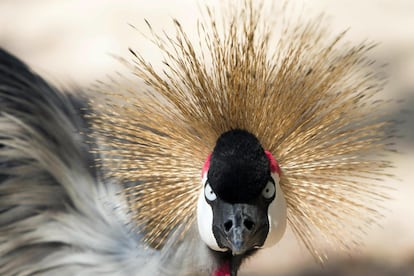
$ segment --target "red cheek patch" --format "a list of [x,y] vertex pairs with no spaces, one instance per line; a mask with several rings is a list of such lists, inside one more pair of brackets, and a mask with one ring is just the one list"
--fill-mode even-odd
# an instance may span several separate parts
[[276,160],[270,152],[266,150],[265,153],[269,160],[270,164],[270,169],[272,173],[278,173],[279,177],[281,174],[281,170],[279,166],[277,161]]
[[201,176],[203,178],[207,172],[209,168],[210,164],[211,157],[212,153],[210,153],[207,157],[207,158],[203,166]]

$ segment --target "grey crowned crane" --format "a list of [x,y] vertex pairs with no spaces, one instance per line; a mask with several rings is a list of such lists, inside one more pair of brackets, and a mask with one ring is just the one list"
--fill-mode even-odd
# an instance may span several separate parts
[[67,93],[49,84],[24,64],[4,50],[0,51],[0,275],[236,275],[243,261],[262,248],[275,245],[283,236],[287,222],[317,260],[323,261],[324,253],[318,249],[318,240],[324,238],[338,248],[349,248],[367,224],[379,217],[378,207],[388,191],[378,180],[388,176],[385,169],[392,164],[383,156],[389,149],[391,123],[378,116],[385,104],[376,98],[385,81],[375,62],[366,58],[373,45],[365,43],[354,46],[344,43],[344,35],[330,36],[319,19],[300,25],[282,19],[271,25],[265,15],[272,12],[245,0],[239,7],[232,7],[220,17],[209,8],[199,26],[199,41],[192,41],[178,21],[174,20],[177,32],[173,35],[159,35],[150,28],[151,40],[165,58],[157,68],[138,52],[131,49],[131,61],[119,58],[137,76],[136,85],[121,77],[102,84],[91,93]]

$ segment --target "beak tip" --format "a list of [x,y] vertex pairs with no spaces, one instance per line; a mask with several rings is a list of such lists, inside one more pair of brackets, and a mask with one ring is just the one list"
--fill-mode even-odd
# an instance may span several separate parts
[[246,249],[242,241],[238,241],[233,243],[230,249],[231,251],[233,256],[240,255],[244,254],[246,251]]
[[232,251],[232,256],[238,256],[243,254],[244,253],[246,252],[244,251]]
[[233,234],[231,238],[230,239],[231,241],[229,245],[229,248],[232,253],[233,256],[240,255],[241,255],[246,252],[246,248],[244,239],[242,234],[241,233],[237,233],[237,230],[235,234],[233,231]]

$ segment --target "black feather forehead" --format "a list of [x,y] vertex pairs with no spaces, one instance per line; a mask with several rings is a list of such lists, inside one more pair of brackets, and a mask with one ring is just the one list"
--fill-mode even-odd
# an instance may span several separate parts
[[218,139],[211,156],[210,166],[207,177],[209,183],[220,198],[230,203],[243,202],[249,202],[258,196],[270,178],[270,168],[269,161],[259,140],[252,134],[246,131],[239,129],[224,132]]

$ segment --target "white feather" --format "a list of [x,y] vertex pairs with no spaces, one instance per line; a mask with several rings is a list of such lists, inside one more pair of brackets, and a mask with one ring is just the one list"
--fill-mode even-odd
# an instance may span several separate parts
[[204,173],[197,206],[197,220],[198,230],[201,238],[210,249],[223,252],[228,250],[227,249],[219,247],[213,233],[212,224],[213,226],[213,213],[212,208],[207,202],[205,198],[204,186],[207,180],[207,173]]
[[274,199],[269,206],[268,212],[269,226],[269,232],[267,237],[263,246],[265,248],[270,247],[274,245],[281,239],[284,234],[286,229],[287,219],[287,214],[286,203],[284,195],[282,190],[279,184],[279,175],[276,173],[272,173],[272,177],[275,183],[276,189],[276,195]]

